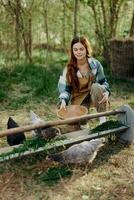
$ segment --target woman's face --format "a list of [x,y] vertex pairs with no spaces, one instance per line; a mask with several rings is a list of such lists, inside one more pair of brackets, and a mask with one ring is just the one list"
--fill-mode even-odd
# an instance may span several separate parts
[[77,60],[80,60],[86,58],[86,49],[82,43],[78,42],[74,44],[73,47],[73,53]]

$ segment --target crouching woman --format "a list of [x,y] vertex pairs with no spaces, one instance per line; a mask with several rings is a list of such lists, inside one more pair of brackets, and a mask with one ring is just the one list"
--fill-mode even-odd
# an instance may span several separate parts
[[[83,105],[87,107],[89,109],[92,105],[96,107],[97,112],[101,112],[106,111],[106,105],[108,101],[110,93],[109,85],[106,78],[104,74],[103,68],[100,62],[96,59],[92,57],[92,50],[89,41],[84,37],[76,37],[72,39],[70,53],[70,58],[67,65],[63,71],[62,75],[61,75],[59,80],[58,85],[60,96],[59,95],[60,103],[60,109],[65,109],[69,102],[73,105]],[[105,117],[101,117],[101,123],[105,122]]]

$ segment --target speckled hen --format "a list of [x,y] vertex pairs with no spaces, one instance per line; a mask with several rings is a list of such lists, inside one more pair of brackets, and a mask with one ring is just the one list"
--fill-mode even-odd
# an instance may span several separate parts
[[81,143],[77,144],[76,144],[72,146],[66,150],[62,152],[55,154],[48,155],[47,159],[59,162],[63,164],[76,164],[87,163],[91,163],[93,161],[97,154],[97,152],[99,149],[99,148],[103,146],[105,141],[105,138],[99,138],[89,141],[85,141]]

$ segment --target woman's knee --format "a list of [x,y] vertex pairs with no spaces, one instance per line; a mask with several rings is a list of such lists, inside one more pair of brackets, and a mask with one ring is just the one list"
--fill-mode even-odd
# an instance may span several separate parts
[[104,92],[103,89],[99,83],[93,83],[91,87],[91,94],[96,94],[101,93],[102,94]]

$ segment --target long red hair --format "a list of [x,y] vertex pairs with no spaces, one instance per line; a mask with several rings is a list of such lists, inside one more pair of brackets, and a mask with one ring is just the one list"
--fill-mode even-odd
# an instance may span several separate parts
[[71,84],[72,88],[77,90],[79,85],[77,75],[76,76],[77,72],[77,60],[74,55],[73,52],[73,46],[74,44],[79,42],[86,48],[87,58],[91,57],[92,50],[89,42],[86,37],[77,37],[79,36],[75,37],[72,39],[70,51],[70,56],[71,56],[69,61],[67,65],[67,73],[66,77],[69,84],[70,86]]

